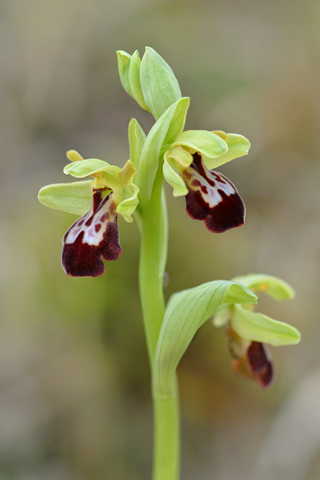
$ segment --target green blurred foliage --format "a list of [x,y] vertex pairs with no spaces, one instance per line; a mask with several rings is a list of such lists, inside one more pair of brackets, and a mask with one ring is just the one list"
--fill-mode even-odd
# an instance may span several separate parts
[[167,187],[170,225],[167,297],[175,291],[217,278],[230,278],[250,272],[268,272],[292,283],[298,295],[292,303],[278,304],[261,299],[259,310],[301,329],[304,341],[298,347],[271,349],[278,375],[277,383],[266,393],[253,383],[233,377],[223,330],[215,330],[208,321],[196,336],[179,367],[183,431],[182,479],[231,479],[315,480],[319,478],[320,426],[319,408],[320,388],[319,328],[318,315],[320,211],[319,87],[320,7],[319,2],[230,0],[169,1],[47,0],[0,0],[1,54],[0,85],[1,241],[0,398],[0,480],[149,479],[151,463],[152,418],[148,367],[138,294],[137,275],[139,236],[136,226],[120,220],[121,241],[124,252],[117,262],[109,262],[104,276],[98,279],[67,279],[60,265],[61,238],[75,217],[46,209],[37,202],[36,193],[45,184],[68,180],[62,173],[66,149],[75,148],[85,157],[94,156],[121,166],[128,159],[127,124],[134,115],[147,131],[153,122],[122,89],[117,73],[116,49],[143,52],[145,44],[154,47],[170,64],[180,82],[182,94],[192,98],[187,124],[188,129],[221,129],[246,135],[253,145],[249,155],[219,169],[235,183],[247,206],[247,225],[219,236],[209,233],[202,223],[187,218],[183,199],[172,199],[172,190]]

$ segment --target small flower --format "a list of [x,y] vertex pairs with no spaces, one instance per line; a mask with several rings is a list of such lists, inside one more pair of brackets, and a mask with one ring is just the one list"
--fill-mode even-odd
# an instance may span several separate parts
[[138,187],[132,183],[133,177],[136,172],[132,162],[128,161],[122,169],[98,159],[83,159],[76,151],[68,151],[67,156],[73,162],[65,167],[64,172],[78,178],[93,177],[92,181],[85,181],[68,184],[62,184],[50,185],[40,190],[38,199],[45,205],[61,210],[82,215],[69,229],[63,237],[62,265],[67,275],[79,277],[88,276],[96,277],[102,275],[106,269],[102,259],[109,261],[117,259],[123,253],[119,241],[119,234],[117,220],[118,213],[122,215],[126,221],[131,222],[131,216],[138,203]]
[[245,219],[245,206],[234,184],[226,177],[212,169],[241,156],[247,154],[250,144],[242,135],[229,134],[219,131],[215,132],[201,131],[185,131],[177,137],[170,150],[166,151],[164,157],[164,175],[169,184],[174,188],[174,196],[184,195],[186,199],[186,210],[191,218],[203,221],[209,230],[216,233],[220,233],[243,224]]
[[[227,324],[227,334],[229,349],[233,359],[232,368],[235,373],[255,380],[265,389],[271,385],[274,378],[274,371],[270,355],[265,344],[276,346],[297,344],[300,340],[300,333],[293,327],[285,323],[277,321],[263,314],[254,312],[253,305],[234,304],[221,309],[215,316],[213,322],[216,327]],[[275,277],[261,274],[254,274],[236,278],[234,280],[249,288],[255,293],[262,291],[275,299],[280,300],[291,299],[294,295],[294,291],[287,283]]]

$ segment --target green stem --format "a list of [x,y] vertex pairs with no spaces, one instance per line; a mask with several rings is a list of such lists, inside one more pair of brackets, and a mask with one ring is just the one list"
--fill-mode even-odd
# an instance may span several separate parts
[[152,366],[157,342],[165,309],[165,305],[163,293],[163,278],[167,252],[167,217],[164,193],[162,193],[162,175],[159,173],[156,178],[151,199],[148,203],[144,203],[141,207],[142,212],[141,217],[141,247],[140,252],[139,275],[140,296],[142,305],[149,357],[151,366]]
[[[158,338],[165,310],[165,305],[163,293],[163,277],[167,254],[167,215],[165,197],[162,187],[163,177],[160,170],[155,180],[151,199],[141,205],[141,243],[139,273],[140,292],[151,372],[154,359]],[[169,397],[160,397],[154,392],[153,398],[154,406],[154,453],[153,480],[178,480],[179,476],[180,446],[179,423],[179,408],[178,389],[176,388],[174,394]]]
[[154,406],[155,431],[154,436],[154,457],[153,480],[176,480],[179,478],[180,464],[180,427],[179,422],[180,418],[179,411],[179,405],[178,388],[176,383],[175,390],[173,396],[169,397],[153,396]]

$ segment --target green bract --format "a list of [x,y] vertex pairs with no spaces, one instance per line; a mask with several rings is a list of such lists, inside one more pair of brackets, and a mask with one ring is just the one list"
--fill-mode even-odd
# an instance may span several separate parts
[[225,281],[219,280],[206,283],[197,287],[182,291],[175,294],[170,298],[162,324],[158,340],[154,362],[154,391],[161,396],[170,396],[174,388],[175,376],[175,372],[179,362],[195,334],[202,324],[216,313],[216,312],[222,305],[238,303],[255,303],[257,298],[255,294],[245,286],[233,281]]
[[146,136],[142,128],[136,119],[132,118],[129,123],[128,132],[129,143],[130,149],[130,158],[138,172],[139,165],[139,161],[141,153],[146,137]]
[[140,190],[140,195],[142,200],[148,200],[151,196],[153,185],[159,166],[159,162],[162,156],[162,152],[167,144],[174,138],[183,131],[187,111],[189,106],[189,98],[182,98],[169,107],[154,125],[147,136],[142,148],[139,162],[138,179],[138,183]]
[[142,91],[145,102],[153,116],[157,119],[174,103],[181,98],[181,93],[179,84],[171,68],[157,52],[150,47],[147,46],[141,62],[140,77]]

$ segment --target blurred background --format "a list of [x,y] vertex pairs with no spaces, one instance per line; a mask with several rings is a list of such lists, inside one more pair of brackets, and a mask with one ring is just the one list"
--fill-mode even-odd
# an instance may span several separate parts
[[304,341],[297,347],[271,348],[278,378],[270,390],[263,392],[257,384],[233,376],[224,332],[207,322],[197,334],[179,368],[182,416],[182,480],[225,480],[269,479],[314,480],[320,478],[320,397],[319,308],[320,166],[319,161],[320,101],[320,3],[312,1],[190,0],[55,0],[0,0],[0,159],[1,165],[0,306],[0,480],[133,480],[150,479],[152,444],[152,416],[149,372],[137,286],[139,237],[136,225],[119,221],[123,253],[117,262],[108,263],[105,275],[97,279],[67,279],[60,265],[61,237],[76,217],[47,209],[37,202],[36,193],[44,184],[68,181],[61,171],[66,163],[65,150],[77,148],[84,157],[98,157],[120,166],[128,159],[127,124],[134,115],[147,131],[153,122],[123,90],[117,75],[116,49],[143,53],[145,44],[154,47],[174,69],[184,95],[191,97],[187,129],[220,129],[243,134],[253,142],[250,155],[219,169],[235,183],[247,206],[246,225],[220,236],[209,233],[202,222],[191,220],[185,212],[184,199],[173,199],[171,188],[167,189],[170,220],[169,283],[165,295],[217,278],[229,278],[251,272],[263,272],[279,276],[294,285],[297,299],[282,304],[261,298],[259,310],[301,329]]

